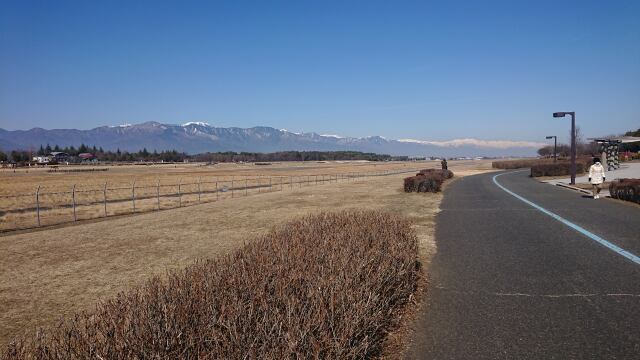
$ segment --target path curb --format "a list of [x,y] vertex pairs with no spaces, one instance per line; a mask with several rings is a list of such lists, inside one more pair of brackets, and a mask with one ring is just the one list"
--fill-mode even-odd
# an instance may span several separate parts
[[554,185],[570,189],[576,191],[577,191],[590,195],[592,194],[592,192],[587,190],[576,187],[569,185],[561,183],[557,183]]

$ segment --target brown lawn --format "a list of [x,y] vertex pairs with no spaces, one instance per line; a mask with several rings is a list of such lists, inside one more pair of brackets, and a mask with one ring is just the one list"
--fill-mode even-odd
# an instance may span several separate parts
[[[7,343],[12,337],[33,334],[37,327],[53,325],[57,319],[82,310],[91,310],[95,302],[142,283],[153,274],[161,274],[170,269],[180,268],[198,259],[215,257],[233,251],[273,226],[298,216],[318,211],[353,208],[380,209],[407,216],[412,220],[420,240],[422,258],[425,263],[436,250],[433,234],[434,219],[443,194],[405,194],[402,190],[402,178],[406,175],[393,175],[360,180],[289,189],[175,209],[141,214],[23,233],[6,234],[0,238],[0,317],[0,345]],[[458,177],[490,170],[490,162],[453,162],[449,165]]]

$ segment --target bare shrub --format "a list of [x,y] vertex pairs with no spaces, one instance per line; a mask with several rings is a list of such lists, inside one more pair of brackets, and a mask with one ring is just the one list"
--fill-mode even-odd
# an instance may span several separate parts
[[[530,176],[534,177],[547,176],[558,176],[569,175],[571,170],[571,162],[556,162],[552,163],[539,164],[531,166],[531,171]],[[580,174],[585,172],[588,166],[587,163],[581,160],[576,160],[576,173]]]
[[437,192],[441,191],[442,185],[445,180],[453,177],[454,175],[452,171],[439,169],[425,169],[417,173],[416,176],[408,177],[404,179],[404,192]]
[[528,168],[532,166],[542,164],[552,163],[555,161],[552,159],[523,159],[521,160],[512,160],[496,161],[492,162],[492,167],[498,169],[504,169],[506,170],[511,169]]
[[610,183],[609,188],[610,194],[612,198],[634,202],[640,204],[640,179],[620,179]]
[[14,341],[4,350],[3,359],[151,359],[328,358],[362,359],[379,355],[385,335],[397,320],[397,315],[415,290],[419,271],[417,259],[417,239],[406,220],[393,215],[371,211],[347,211],[308,216],[273,230],[268,234],[238,251],[221,259],[198,262],[181,271],[168,273],[166,278],[154,277],[143,286],[98,304],[94,312],[79,313],[48,331],[42,331],[34,338]]

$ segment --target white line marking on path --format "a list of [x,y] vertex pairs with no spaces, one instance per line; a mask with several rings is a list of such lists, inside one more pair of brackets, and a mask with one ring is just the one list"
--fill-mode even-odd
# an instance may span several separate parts
[[579,298],[592,297],[640,297],[640,294],[624,293],[580,293],[558,294],[535,294],[516,292],[509,293],[501,292],[475,291],[451,289],[441,286],[434,286],[435,289],[443,290],[463,294],[481,294],[493,296],[516,297],[529,297],[552,298],[570,298],[575,297]]
[[493,176],[493,182],[500,188],[509,194],[513,196],[556,220],[586,236],[592,240],[604,246],[618,254],[630,260],[640,266],[640,257],[637,256],[626,250],[625,250],[595,234],[548,210],[513,192],[502,185],[496,180],[499,176],[516,173],[521,171],[515,171],[513,172],[503,173]]

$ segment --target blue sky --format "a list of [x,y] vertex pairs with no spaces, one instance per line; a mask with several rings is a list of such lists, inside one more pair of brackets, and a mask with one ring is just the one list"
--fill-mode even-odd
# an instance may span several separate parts
[[576,111],[578,123],[586,137],[613,134],[640,127],[640,1],[201,1],[121,1],[3,1],[0,5],[0,127],[7,129],[50,128],[82,128],[149,121],[172,123],[204,121],[217,126],[271,126],[284,129],[353,136],[381,135],[391,138],[438,140],[466,138],[544,141],[544,135],[568,136],[568,120],[552,119],[553,111]]

